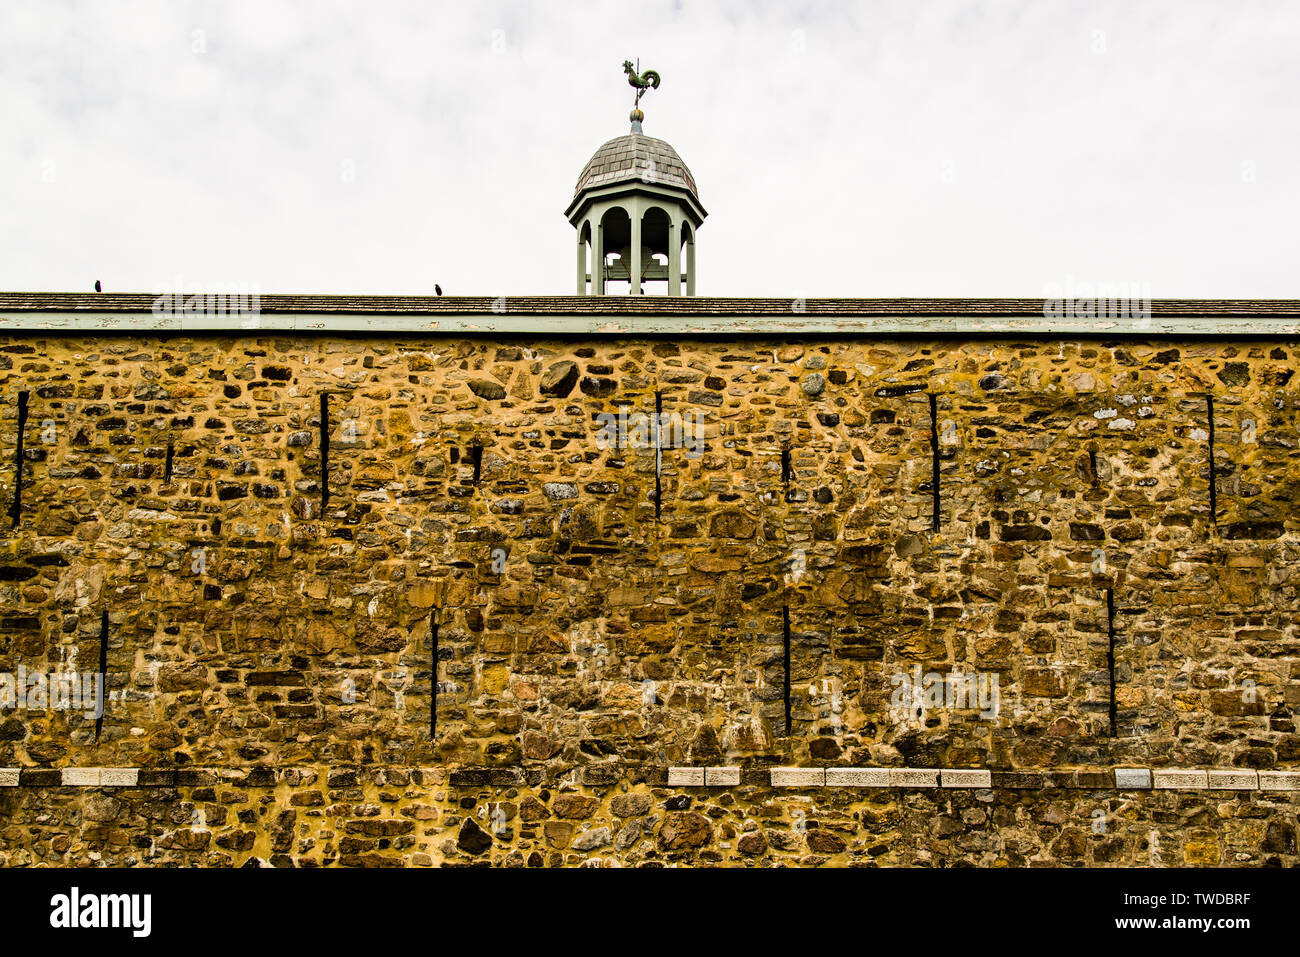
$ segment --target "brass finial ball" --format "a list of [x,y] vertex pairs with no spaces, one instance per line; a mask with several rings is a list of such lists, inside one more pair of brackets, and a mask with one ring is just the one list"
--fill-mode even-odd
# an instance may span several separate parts
[[630,112],[629,119],[633,122],[642,122],[644,118],[644,112],[637,108]]

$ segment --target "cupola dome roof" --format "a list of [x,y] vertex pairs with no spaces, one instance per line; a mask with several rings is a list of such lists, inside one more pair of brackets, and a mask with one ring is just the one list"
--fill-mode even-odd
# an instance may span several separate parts
[[584,167],[575,189],[575,199],[585,191],[625,182],[639,180],[686,191],[698,205],[699,200],[693,175],[674,148],[666,141],[638,133],[630,133],[611,140],[600,147]]

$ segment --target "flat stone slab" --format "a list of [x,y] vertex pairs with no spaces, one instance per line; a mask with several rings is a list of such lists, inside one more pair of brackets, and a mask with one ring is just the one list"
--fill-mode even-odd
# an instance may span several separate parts
[[1185,769],[1157,769],[1152,772],[1152,786],[1156,789],[1205,789],[1209,787],[1208,774],[1205,770]]
[[1300,772],[1259,771],[1258,774],[1260,790],[1273,791],[1293,791],[1300,790]]
[[836,787],[873,787],[882,788],[890,786],[890,776],[888,768],[827,768],[825,772],[827,786]]
[[139,775],[139,768],[62,768],[61,785],[66,786],[75,786],[98,787],[102,786],[125,787],[136,786]]
[[705,786],[705,767],[668,767],[668,785],[676,787],[700,787]]
[[941,785],[945,788],[992,788],[992,778],[991,771],[979,769],[942,769],[940,776]]
[[771,786],[776,787],[823,787],[826,782],[826,768],[816,768],[781,767],[771,769]]
[[1061,772],[1069,782],[1068,786],[1085,789],[1108,789],[1114,786],[1113,774],[1109,770],[1091,769],[1077,769],[1072,772]]
[[88,786],[99,787],[101,768],[63,768],[61,774],[61,784],[65,786]]
[[706,786],[713,787],[721,787],[738,786],[740,782],[741,769],[737,766],[726,766],[724,767],[705,767],[704,772],[704,778]]
[[[1300,771],[1258,771],[1243,769],[1171,769],[1121,768],[1063,772],[1043,771],[1013,772],[966,768],[782,767],[770,769],[771,786],[781,788],[970,788],[974,789],[1066,787],[1111,788],[1122,790],[1300,791]],[[268,786],[284,774],[300,773],[292,769],[163,769],[81,767],[77,768],[0,768],[0,787],[30,786],[119,787],[161,787],[211,785],[223,780]],[[741,766],[679,766],[666,769],[669,787],[738,787],[742,781]],[[446,778],[446,769],[409,769],[412,779]],[[260,770],[268,780],[252,780]]]
[[1122,790],[1141,789],[1152,789],[1152,773],[1150,769],[1140,768],[1114,768],[1115,787]]
[[991,771],[991,777],[996,787],[1011,789],[1023,789],[1040,790],[1046,788],[1060,786],[1053,776],[1049,772],[1038,771]]
[[905,769],[890,769],[890,783],[892,787],[917,788],[940,788],[940,769]]
[[1211,770],[1207,772],[1207,785],[1209,789],[1218,790],[1255,790],[1259,788],[1258,772],[1251,770],[1230,769],[1232,770]]

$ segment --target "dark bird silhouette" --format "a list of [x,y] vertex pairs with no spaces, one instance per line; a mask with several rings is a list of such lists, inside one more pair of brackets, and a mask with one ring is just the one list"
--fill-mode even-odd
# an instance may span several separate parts
[[442,290],[440,285],[435,284],[435,292],[437,296],[442,296]]
[[97,293],[102,292],[102,286],[100,281],[96,279],[94,288]]

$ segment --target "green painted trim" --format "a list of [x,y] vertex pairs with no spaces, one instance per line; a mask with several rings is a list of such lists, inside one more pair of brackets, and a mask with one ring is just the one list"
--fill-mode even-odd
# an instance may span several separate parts
[[681,335],[720,337],[743,335],[788,336],[1020,336],[1038,338],[1073,336],[1133,337],[1139,339],[1170,337],[1221,338],[1263,337],[1276,339],[1300,337],[1300,318],[1295,315],[1194,315],[1100,320],[988,314],[898,315],[793,314],[788,317],[768,315],[642,315],[619,310],[619,314],[511,313],[507,299],[504,312],[418,313],[307,313],[273,312],[244,316],[190,317],[156,316],[150,312],[0,310],[0,332],[56,332],[87,335],[122,332],[255,334],[282,332],[309,334],[341,333],[470,335],[515,334],[608,336]]
[[652,196],[679,204],[690,213],[694,226],[699,229],[708,214],[695,197],[680,187],[634,181],[626,181],[587,190],[575,197],[565,212],[566,217],[574,227],[582,219],[591,216],[590,207],[599,204],[618,204],[622,197],[635,194]]

